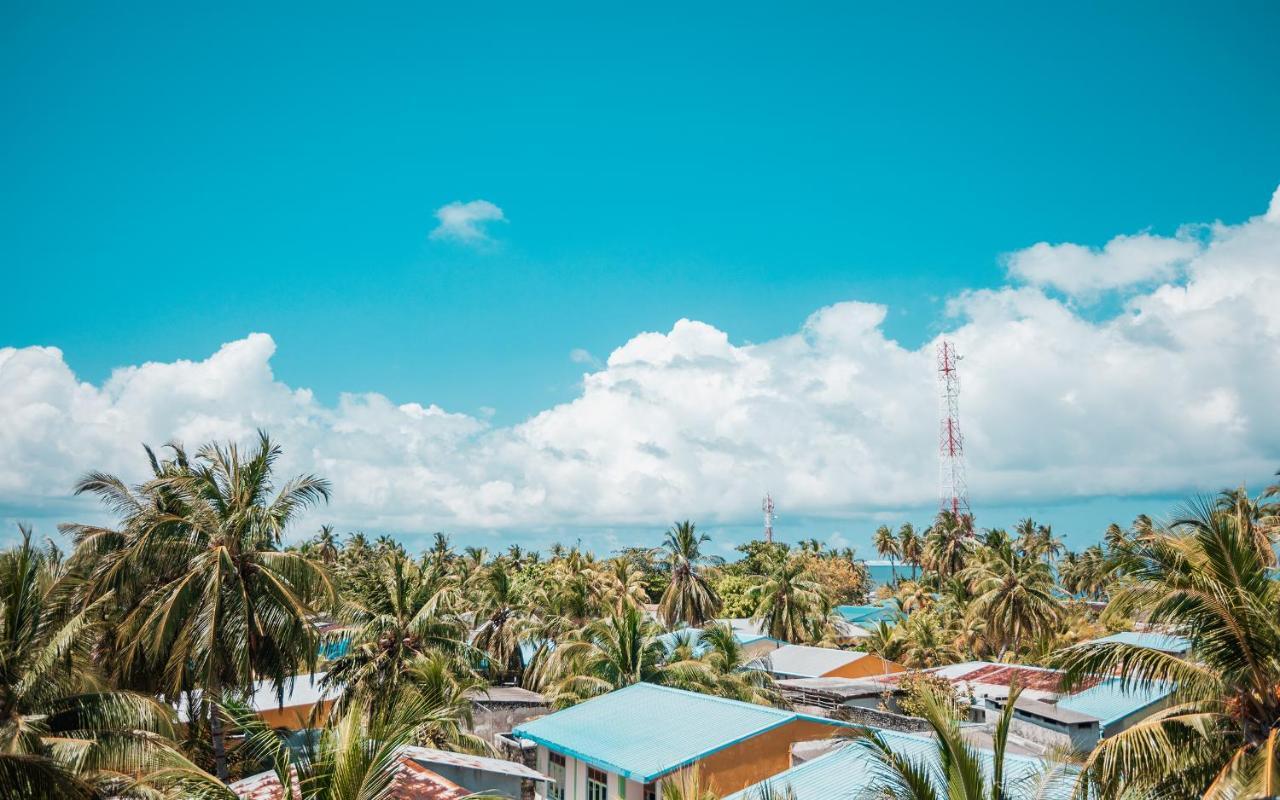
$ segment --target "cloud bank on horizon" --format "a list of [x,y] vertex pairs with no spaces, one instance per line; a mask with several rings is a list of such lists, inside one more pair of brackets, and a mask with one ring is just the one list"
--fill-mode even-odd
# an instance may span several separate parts
[[[286,447],[286,472],[314,471],[334,481],[335,497],[325,517],[356,526],[397,531],[666,523],[674,512],[723,522],[752,517],[766,487],[794,514],[840,517],[870,511],[918,507],[935,501],[937,404],[933,343],[911,350],[884,336],[885,306],[849,300],[816,310],[798,332],[756,344],[734,344],[725,330],[683,318],[667,332],[640,332],[585,375],[579,396],[510,427],[414,401],[398,404],[377,393],[343,395],[334,407],[274,378],[270,364],[276,343],[264,332],[227,343],[206,360],[124,366],[99,386],[78,380],[56,347],[0,348],[0,501],[18,506],[66,497],[76,477],[93,468],[136,480],[146,477],[140,444],[246,437],[264,427]],[[999,288],[968,291],[950,299],[948,334],[964,357],[962,406],[972,495],[990,503],[1171,492],[1260,480],[1280,466],[1280,194],[1279,189],[1265,214],[1240,223],[1187,226],[1175,237],[1119,236],[1101,249],[1044,242],[1005,257],[1011,283]],[[1101,319],[1085,314],[1091,299],[1110,291],[1122,299],[1121,311]]]

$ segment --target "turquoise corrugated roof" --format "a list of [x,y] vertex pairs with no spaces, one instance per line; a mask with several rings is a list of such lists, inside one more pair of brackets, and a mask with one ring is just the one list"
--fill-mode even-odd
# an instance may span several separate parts
[[900,614],[896,607],[892,605],[873,604],[875,605],[842,605],[836,607],[836,612],[845,620],[852,623],[869,623],[874,624],[882,621],[891,622],[899,618]]
[[1184,652],[1190,649],[1191,641],[1185,637],[1175,635],[1152,632],[1142,632],[1131,631],[1116,633],[1108,636],[1093,640],[1094,643],[1104,643],[1113,642],[1149,648],[1165,652],[1175,653]]
[[513,734],[633,780],[646,783],[721,749],[799,718],[835,725],[840,723],[783,710],[649,684],[639,683],[515,727]]
[[[783,772],[765,781],[776,790],[791,788],[797,800],[857,800],[877,796],[878,764],[862,746],[851,744]],[[1025,786],[1029,790],[1032,783],[1039,790],[1043,769],[1039,760],[1007,754],[1005,764],[1009,788],[1013,790],[1013,796],[1030,796],[1030,791],[1018,791]],[[879,731],[895,752],[917,761],[934,762],[937,756],[934,739],[888,731]],[[1061,774],[1044,783],[1042,791],[1034,795],[1045,800],[1068,800],[1074,775]],[[761,783],[729,796],[726,800],[754,800]],[[992,761],[989,752],[980,751],[989,773]],[[936,789],[945,793],[945,787],[940,785]]]
[[[700,655],[707,649],[701,643],[702,629],[694,628],[685,628],[678,631],[669,632],[658,637],[659,642],[661,642],[668,652],[674,650],[681,638],[689,638],[693,645],[694,655]],[[779,640],[773,639],[767,635],[757,634],[745,631],[735,630],[733,636],[739,644],[744,646],[761,641],[770,641],[782,644]]]
[[1155,681],[1130,684],[1129,688],[1122,688],[1122,680],[1118,678],[1108,678],[1086,690],[1058,699],[1057,706],[1099,719],[1105,736],[1107,726],[1160,700],[1171,693],[1172,687],[1165,683]]

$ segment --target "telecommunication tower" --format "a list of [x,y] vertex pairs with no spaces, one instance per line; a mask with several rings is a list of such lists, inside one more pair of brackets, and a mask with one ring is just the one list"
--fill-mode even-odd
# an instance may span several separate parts
[[770,494],[767,493],[762,502],[762,509],[764,516],[764,535],[766,542],[771,544],[773,540],[774,502]]
[[961,431],[958,405],[960,385],[958,371],[958,363],[961,358],[957,353],[954,344],[944,339],[937,346],[937,366],[941,397],[941,420],[939,442],[940,466],[940,505],[943,510],[950,511],[957,515],[968,515],[970,511],[965,473],[963,438]]

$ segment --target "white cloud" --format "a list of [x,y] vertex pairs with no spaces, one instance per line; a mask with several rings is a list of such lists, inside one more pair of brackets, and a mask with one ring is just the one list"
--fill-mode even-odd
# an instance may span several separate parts
[[434,212],[439,224],[430,232],[430,238],[440,240],[448,240],[476,245],[490,240],[486,224],[492,222],[505,222],[506,218],[501,208],[487,200],[474,200],[467,202],[455,201],[439,208]]
[[1053,244],[1043,242],[1006,255],[1004,261],[1010,276],[1036,286],[1054,287],[1071,296],[1089,298],[1103,291],[1175,278],[1180,268],[1200,250],[1200,244],[1188,235],[1170,238],[1145,234],[1116,236],[1099,249],[1071,243]]
[[569,357],[572,362],[579,364],[583,364],[598,368],[602,363],[589,351],[583,348],[575,348],[570,351]]
[[[118,370],[100,386],[79,381],[55,347],[0,348],[0,503],[16,505],[63,497],[78,474],[97,468],[143,478],[140,443],[247,436],[264,426],[286,446],[286,472],[315,471],[333,480],[337,494],[327,516],[344,525],[403,531],[665,524],[684,515],[709,522],[756,519],[760,494],[767,486],[789,517],[864,514],[931,503],[936,491],[936,396],[932,342],[912,350],[884,335],[885,306],[844,301],[818,310],[794,333],[757,344],[735,344],[727,333],[697,320],[678,320],[669,331],[638,333],[585,378],[579,396],[512,427],[418,403],[395,403],[380,394],[349,394],[331,406],[274,378],[269,364],[276,345],[265,333],[229,343],[205,360],[145,364]],[[1240,224],[1211,226],[1174,281],[1128,296],[1120,314],[1098,321],[1031,285],[963,293],[950,302],[951,336],[963,354],[961,412],[967,436],[971,494],[977,508],[1020,501],[1183,491],[1265,479],[1280,466],[1280,313],[1280,219],[1269,213]]]

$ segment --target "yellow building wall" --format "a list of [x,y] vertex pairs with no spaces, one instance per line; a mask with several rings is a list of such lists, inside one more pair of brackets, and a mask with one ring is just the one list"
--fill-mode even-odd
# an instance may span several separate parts
[[[261,711],[259,715],[271,729],[284,729],[292,731],[304,730],[311,725],[310,717],[314,708],[314,704],[307,704],[297,706],[278,708],[273,708]],[[321,702],[315,726],[323,724],[333,703],[332,699]]]
[[863,678],[905,671],[907,667],[884,659],[874,654],[866,654],[865,656],[824,674],[820,677]]
[[791,765],[790,746],[795,743],[849,734],[849,728],[802,720],[796,720],[716,752],[694,764],[700,784],[720,795],[726,795],[743,789],[788,769]]

